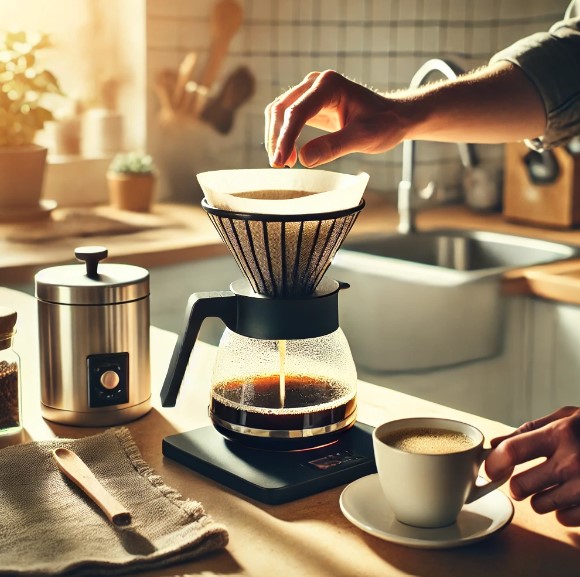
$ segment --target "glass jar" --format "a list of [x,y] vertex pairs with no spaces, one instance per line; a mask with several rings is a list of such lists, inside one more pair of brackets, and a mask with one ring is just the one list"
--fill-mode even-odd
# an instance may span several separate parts
[[12,434],[20,431],[21,425],[20,364],[19,357],[12,347],[17,317],[16,311],[10,307],[0,306],[0,435]]

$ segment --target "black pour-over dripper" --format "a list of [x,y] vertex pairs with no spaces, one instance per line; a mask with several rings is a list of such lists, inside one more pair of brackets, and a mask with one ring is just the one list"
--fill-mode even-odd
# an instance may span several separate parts
[[271,297],[303,297],[313,293],[323,277],[333,258],[350,231],[364,205],[363,199],[358,206],[343,210],[325,213],[298,215],[256,214],[232,212],[211,207],[205,198],[202,205],[216,229],[234,257],[239,267],[256,293]]

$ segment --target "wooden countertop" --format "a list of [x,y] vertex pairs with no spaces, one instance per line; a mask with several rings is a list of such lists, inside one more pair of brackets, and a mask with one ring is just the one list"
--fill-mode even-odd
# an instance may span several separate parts
[[[252,501],[162,456],[161,443],[165,436],[210,424],[207,412],[210,376],[216,348],[200,343],[196,345],[176,408],[162,408],[159,404],[159,392],[175,341],[174,334],[152,328],[152,387],[154,407],[150,414],[127,425],[144,458],[166,483],[187,498],[199,501],[213,518],[227,527],[231,540],[226,549],[193,562],[142,575],[161,576],[196,574],[264,577],[282,572],[287,577],[351,577],[358,574],[367,577],[403,576],[446,577],[452,576],[493,577],[545,577],[556,573],[560,577],[577,577],[580,560],[580,533],[578,529],[567,529],[558,524],[553,514],[539,515],[533,512],[528,500],[514,503],[515,515],[510,525],[489,539],[464,548],[432,551],[412,549],[386,542],[365,533],[354,526],[342,515],[339,506],[340,487],[283,505],[269,506]],[[36,307],[34,298],[19,292],[0,288],[0,302],[10,302],[19,312],[16,347],[21,356],[24,385],[23,412],[24,434],[11,442],[48,439],[55,437],[76,438],[100,432],[100,428],[78,428],[50,423],[42,419],[40,413]],[[461,412],[361,381],[358,388],[359,420],[374,426],[393,418],[434,415],[462,419],[479,427],[488,439],[511,431],[506,425]]]
[[157,204],[151,214],[145,214],[116,211],[106,206],[87,209],[56,209],[52,218],[34,223],[0,224],[0,285],[10,285],[33,281],[35,273],[46,267],[74,262],[74,248],[83,245],[103,245],[109,249],[109,262],[120,262],[142,266],[148,268],[156,266],[206,258],[220,254],[227,254],[227,249],[204,212],[200,206]]
[[[120,212],[105,206],[88,209],[56,209],[50,219],[35,223],[0,224],[0,285],[9,286],[32,281],[36,272],[45,267],[72,262],[75,247],[88,244],[100,244],[109,248],[109,261],[139,265],[148,268],[227,254],[227,250],[202,209],[197,205],[157,204],[151,214]],[[447,228],[473,229],[491,231],[556,241],[580,246],[580,230],[552,230],[516,224],[506,221],[501,214],[477,214],[460,204],[433,208],[418,213],[417,224],[420,230]],[[567,303],[580,304],[580,259],[509,272],[504,275],[503,289],[508,294],[527,294]],[[366,193],[367,204],[350,235],[379,231],[395,232],[398,219],[396,209],[376,194]]]

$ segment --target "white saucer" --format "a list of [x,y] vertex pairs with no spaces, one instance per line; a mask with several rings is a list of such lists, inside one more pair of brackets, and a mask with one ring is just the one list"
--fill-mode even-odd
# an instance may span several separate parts
[[513,517],[514,509],[511,500],[499,490],[494,491],[469,505],[465,505],[454,524],[446,527],[433,529],[412,527],[396,520],[392,511],[383,496],[378,474],[373,474],[357,480],[346,487],[340,497],[340,506],[343,513],[348,520],[364,531],[383,540],[416,548],[436,549],[464,546],[488,537],[508,524]]

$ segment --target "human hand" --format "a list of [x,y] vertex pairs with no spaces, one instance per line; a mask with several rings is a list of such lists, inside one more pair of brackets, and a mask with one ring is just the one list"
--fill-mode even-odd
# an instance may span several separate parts
[[[315,167],[353,152],[378,153],[388,150],[401,142],[404,135],[404,123],[401,115],[395,110],[399,101],[382,96],[361,85],[349,80],[335,71],[328,70],[324,72],[310,72],[301,83],[285,92],[265,108],[265,144],[271,167],[294,166],[298,159],[305,167]],[[307,143],[297,153],[296,142],[305,124],[330,132]]]
[[510,491],[514,499],[522,500],[531,495],[531,505],[536,512],[542,514],[554,511],[559,522],[566,526],[580,526],[580,407],[565,407],[545,417],[524,424],[510,435],[492,440],[493,450],[485,461],[486,472],[493,481],[512,473],[515,466],[544,456],[546,460],[512,477],[510,483]]

